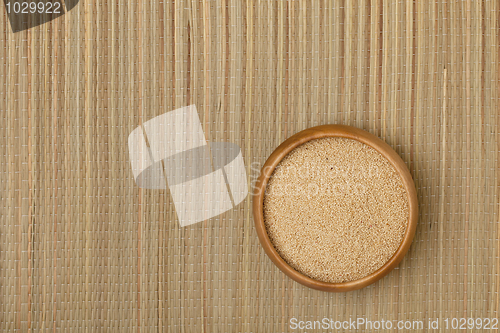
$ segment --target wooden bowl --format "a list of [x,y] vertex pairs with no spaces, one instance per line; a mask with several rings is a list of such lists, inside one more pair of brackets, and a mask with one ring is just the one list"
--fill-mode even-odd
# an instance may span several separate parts
[[[266,253],[277,267],[292,279],[308,287],[324,291],[337,292],[342,292],[360,289],[377,281],[386,275],[399,264],[407,252],[412,242],[415,233],[418,217],[418,204],[416,191],[411,174],[400,156],[387,144],[377,137],[361,129],[342,125],[323,125],[304,130],[294,135],[282,143],[271,155],[264,164],[254,190],[253,211],[255,225],[259,239]],[[372,147],[384,156],[393,166],[397,171],[406,189],[409,203],[409,218],[407,228],[402,242],[393,257],[378,270],[363,278],[353,281],[341,283],[331,283],[315,280],[299,272],[290,266],[283,260],[274,247],[268,235],[264,220],[263,206],[265,191],[268,181],[279,162],[291,151],[300,145],[308,141],[326,137],[341,137],[356,140]]]

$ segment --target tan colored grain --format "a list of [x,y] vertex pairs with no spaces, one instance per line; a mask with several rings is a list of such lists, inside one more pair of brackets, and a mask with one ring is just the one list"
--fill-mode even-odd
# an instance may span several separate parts
[[357,280],[374,272],[385,264],[394,254],[402,241],[407,225],[409,212],[407,194],[400,177],[389,161],[378,152],[367,145],[355,140],[342,138],[324,138],[310,141],[292,150],[278,165],[269,181],[264,202],[264,214],[267,231],[274,246],[283,259],[296,270],[310,277],[320,281],[337,283]]

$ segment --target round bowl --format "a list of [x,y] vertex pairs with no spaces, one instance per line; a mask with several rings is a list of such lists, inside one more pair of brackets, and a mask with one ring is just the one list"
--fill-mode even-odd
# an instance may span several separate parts
[[[324,291],[335,292],[344,292],[363,288],[377,281],[386,275],[399,264],[407,252],[412,242],[416,229],[418,217],[418,204],[416,192],[412,177],[404,162],[400,157],[387,143],[375,136],[363,130],[353,127],[342,125],[323,125],[304,130],[287,139],[274,151],[264,164],[254,190],[253,211],[255,225],[260,242],[266,253],[277,267],[292,279],[308,287]],[[394,255],[378,270],[358,280],[340,283],[332,283],[315,280],[299,272],[290,266],[283,260],[274,247],[269,237],[265,226],[263,205],[266,187],[273,172],[282,159],[291,151],[300,145],[308,141],[326,137],[339,137],[353,139],[370,146],[384,156],[393,166],[401,178],[407,193],[409,209],[408,223],[402,242]]]

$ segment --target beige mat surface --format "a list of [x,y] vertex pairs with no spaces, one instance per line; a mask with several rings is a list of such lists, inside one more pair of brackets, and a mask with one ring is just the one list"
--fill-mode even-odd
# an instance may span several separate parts
[[[440,318],[443,332],[445,318],[498,318],[500,269],[499,75],[500,39],[500,4],[496,1],[287,1],[104,1],[82,0],[71,12],[47,24],[14,35],[1,4],[0,69],[0,327],[2,331],[209,332],[290,332],[290,320],[354,319],[419,321]],[[298,131],[319,124],[338,123],[360,127],[386,140],[402,157],[412,172],[419,196],[420,218],[414,242],[403,262],[384,279],[364,289],[340,295],[311,290],[290,280],[273,265],[261,248],[253,225],[250,196],[240,206],[208,221],[180,229],[169,190],[139,190],[134,181],[128,156],[127,137],[135,127],[156,116],[195,103],[208,141],[229,141],[241,145],[250,184],[254,181],[261,165],[278,144]]]

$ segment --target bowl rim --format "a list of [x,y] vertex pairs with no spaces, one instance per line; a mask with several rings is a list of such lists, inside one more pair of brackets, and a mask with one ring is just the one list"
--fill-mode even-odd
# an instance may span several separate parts
[[[286,140],[276,148],[263,165],[253,191],[253,213],[256,230],[261,244],[265,252],[276,266],[288,276],[297,282],[314,289],[333,292],[342,292],[360,289],[377,281],[386,275],[399,264],[408,251],[413,240],[418,220],[418,203],[416,189],[411,175],[405,163],[397,153],[387,143],[371,133],[358,128],[345,125],[323,125],[309,128],[295,134]],[[291,151],[305,142],[326,137],[340,137],[357,140],[368,145],[376,150],[389,160],[400,176],[407,192],[409,208],[408,224],[402,242],[393,256],[378,270],[360,279],[348,282],[334,283],[325,282],[313,279],[299,272],[286,263],[277,252],[269,238],[264,222],[263,203],[267,184],[274,170],[281,160]]]

